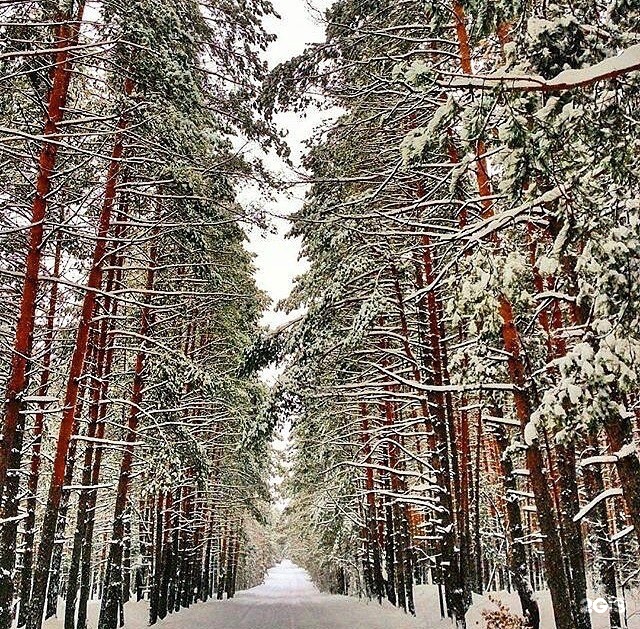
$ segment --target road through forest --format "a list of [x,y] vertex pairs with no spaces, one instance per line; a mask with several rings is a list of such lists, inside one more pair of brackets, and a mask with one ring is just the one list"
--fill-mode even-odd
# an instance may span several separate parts
[[365,603],[353,598],[323,594],[313,585],[306,571],[285,560],[269,571],[263,584],[249,590],[238,593],[235,598],[227,601],[217,601],[196,605],[163,621],[158,627],[164,629],[276,629],[416,629],[428,629],[414,618],[394,609],[382,608],[376,602]]

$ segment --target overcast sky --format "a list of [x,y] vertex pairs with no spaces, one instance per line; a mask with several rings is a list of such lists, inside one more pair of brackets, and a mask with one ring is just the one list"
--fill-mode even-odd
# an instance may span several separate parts
[[[256,228],[250,232],[249,249],[256,254],[257,278],[258,286],[267,292],[274,301],[272,309],[264,314],[263,322],[267,325],[277,326],[287,319],[286,314],[274,312],[275,304],[289,295],[295,277],[305,269],[305,263],[298,260],[300,243],[286,236],[290,226],[285,218],[272,218],[271,222],[277,233],[264,234]],[[301,53],[308,43],[323,41],[324,27],[321,20],[321,11],[329,6],[332,0],[273,0],[274,7],[281,16],[280,20],[269,18],[264,22],[268,31],[276,34],[278,38],[267,50],[266,59],[271,67]],[[287,131],[294,164],[298,166],[304,150],[303,142],[311,136],[315,127],[327,116],[311,110],[306,117],[290,112],[279,114],[276,120],[278,125]],[[300,208],[305,192],[304,186],[296,186],[293,192],[293,199],[281,194],[275,203],[269,205],[267,209],[278,217],[286,217]],[[290,181],[293,177],[278,160],[274,159],[269,162],[272,169],[279,170]]]

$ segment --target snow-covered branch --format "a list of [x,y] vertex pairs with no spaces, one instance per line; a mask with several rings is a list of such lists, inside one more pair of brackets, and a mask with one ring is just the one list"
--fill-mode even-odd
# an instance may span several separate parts
[[597,82],[611,79],[640,70],[640,43],[628,48],[618,56],[607,58],[596,64],[584,68],[564,70],[550,80],[537,75],[521,75],[510,73],[498,72],[486,75],[454,75],[447,81],[442,81],[442,86],[450,88],[491,89],[498,87],[510,91],[537,91],[550,92],[563,91],[590,85]]

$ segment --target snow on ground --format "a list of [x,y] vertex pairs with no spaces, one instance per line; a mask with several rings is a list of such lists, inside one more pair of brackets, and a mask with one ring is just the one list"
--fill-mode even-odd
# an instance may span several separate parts
[[[428,625],[395,609],[382,608],[376,603],[360,601],[351,597],[329,595],[320,593],[310,580],[307,572],[288,561],[284,561],[268,571],[263,584],[252,589],[238,593],[234,599],[201,603],[172,615],[156,625],[158,629],[395,629],[440,629],[440,624]],[[141,629],[147,626],[148,608],[146,603],[128,603],[125,609],[126,629]],[[53,619],[44,624],[45,629],[62,629],[62,619]],[[97,604],[90,609],[89,628],[96,626],[97,608]]]
[[[304,570],[286,560],[269,570],[262,585],[239,593],[231,600],[200,603],[170,616],[156,625],[157,629],[451,629],[451,622],[440,620],[437,590],[435,586],[418,586],[415,591],[417,618],[409,616],[385,603],[382,607],[376,602],[361,601],[355,598],[320,593]],[[127,629],[143,629],[148,624],[148,603],[127,603],[125,611]],[[467,614],[468,629],[483,629],[482,609],[494,609],[488,597],[475,597],[474,604]],[[541,610],[541,629],[555,629],[549,592],[538,593]],[[628,629],[640,629],[640,597],[627,596]],[[521,611],[516,594],[505,591],[493,594],[515,612]],[[593,629],[608,629],[608,615],[594,613],[592,617]],[[89,628],[93,629],[97,626],[98,605],[94,601],[89,608]],[[44,624],[44,629],[63,629],[62,614],[59,619],[51,619]]]

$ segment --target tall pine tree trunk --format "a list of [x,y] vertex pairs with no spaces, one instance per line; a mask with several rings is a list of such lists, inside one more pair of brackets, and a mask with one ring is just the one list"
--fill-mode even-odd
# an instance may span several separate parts
[[360,407],[362,424],[361,433],[362,445],[366,463],[365,474],[365,482],[366,502],[365,515],[368,544],[368,549],[371,556],[369,560],[371,564],[373,593],[381,604],[385,591],[384,577],[382,573],[381,554],[376,525],[377,513],[375,494],[374,469],[371,459],[372,454],[369,439],[369,418],[367,405],[362,403]]
[[[124,230],[123,224],[119,222],[115,230],[113,242],[114,251],[109,257],[107,279],[105,288],[106,296],[103,303],[104,316],[100,322],[97,345],[96,372],[92,387],[92,394],[87,435],[91,440],[86,445],[81,483],[83,487],[79,496],[73,547],[67,582],[67,593],[65,603],[65,629],[74,629],[76,625],[76,605],[81,584],[81,566],[83,554],[90,561],[92,550],[92,537],[88,536],[89,519],[93,517],[92,503],[95,509],[95,497],[98,490],[90,488],[98,483],[100,471],[102,450],[98,443],[104,438],[107,396],[114,354],[114,344],[108,340],[109,332],[113,329],[119,303],[111,294],[122,275],[123,258],[121,253],[116,253]],[[120,212],[120,218],[126,213]]]
[[[564,545],[568,568],[569,582],[572,592],[573,600],[577,602],[585,601],[587,597],[586,566],[585,565],[581,524],[573,520],[579,509],[579,499],[576,475],[575,444],[571,443],[556,445],[556,456],[559,473],[560,503],[560,518],[564,535]],[[574,621],[577,629],[591,629],[590,612],[585,605],[577,604]]]
[[450,392],[442,392],[442,388],[448,384],[448,372],[442,337],[439,300],[433,285],[434,273],[430,239],[425,235],[423,239],[423,258],[424,280],[427,286],[432,286],[426,297],[426,303],[430,354],[432,358],[432,379],[438,390],[433,393],[435,413],[433,425],[436,439],[438,480],[437,484],[441,489],[439,493],[442,512],[440,516],[442,533],[442,565],[448,614],[453,620],[457,628],[462,629],[466,627],[465,617],[469,605],[468,590],[468,574],[463,573],[463,567],[460,555],[460,548],[456,542],[456,499],[460,500],[455,481],[459,476],[459,465],[455,447],[456,437],[452,397]]
[[[96,408],[98,415],[96,429],[96,444],[90,444],[90,453],[92,457],[91,477],[90,484],[92,488],[82,492],[79,505],[78,522],[82,522],[83,532],[80,557],[80,577],[77,618],[77,629],[86,629],[87,607],[91,592],[91,563],[93,546],[95,515],[98,493],[97,486],[100,478],[102,458],[105,448],[99,444],[105,435],[107,412],[107,405],[101,402]],[[112,338],[106,351],[103,377],[99,393],[99,402],[106,400],[109,386],[109,378],[112,368],[115,350],[115,339]],[[123,272],[123,259],[120,253],[114,266],[116,269],[112,286],[107,283],[107,292],[116,288],[121,280]],[[118,312],[118,299],[111,299],[110,317],[112,322],[116,320]],[[120,230],[121,226],[117,227],[116,234],[121,234]],[[116,237],[114,244],[119,243]]]
[[59,289],[58,279],[60,272],[60,267],[62,248],[62,234],[58,231],[54,256],[53,279],[47,316],[45,346],[41,376],[37,395],[40,399],[38,403],[39,409],[35,417],[32,453],[27,488],[27,516],[25,521],[23,543],[24,547],[21,574],[20,597],[20,607],[18,619],[18,627],[25,626],[27,614],[27,603],[30,597],[31,591],[35,535],[36,496],[41,464],[41,452],[42,436],[44,428],[45,414],[48,404],[46,400],[49,390],[49,382],[51,374],[51,363],[53,352],[54,331]]
[[[548,479],[544,471],[544,462],[538,439],[532,439],[527,445],[526,462],[536,507],[538,521],[541,529],[545,571],[553,603],[555,620],[557,629],[575,629],[573,614],[574,605],[563,563],[560,559],[564,554],[553,511],[553,505]],[[514,322],[511,303],[502,295],[500,301],[500,313],[503,323],[502,335],[505,349],[509,355],[507,363],[510,379],[514,387],[514,392],[516,415],[523,431],[528,431],[532,412],[529,398],[526,392],[526,380],[524,364],[520,355],[520,339]]]
[[[574,522],[574,516],[579,512],[579,502],[575,448],[575,443],[555,445],[555,458],[558,471],[556,484],[558,495],[556,502],[559,519],[559,529],[563,545],[567,576],[572,597],[576,604],[574,608],[574,621],[577,629],[591,629],[590,613],[586,605],[581,604],[587,597],[586,569],[581,524]],[[566,355],[567,350],[566,343],[561,334],[561,329],[563,325],[562,314],[556,302],[551,315],[546,308],[541,308],[538,314],[538,320],[547,337],[548,361]],[[528,233],[531,269],[533,269],[534,286],[537,293],[542,294],[545,289],[544,281],[536,266],[537,254],[537,245],[532,224],[528,224]],[[550,281],[550,289],[554,284]]]
[[[603,590],[609,605],[610,629],[623,629],[621,611],[618,604],[618,590],[616,570],[617,560],[615,554],[614,543],[610,541],[611,535],[606,504],[603,500],[590,515],[590,522],[593,528],[593,535],[594,545],[597,550],[597,555],[594,559],[594,567],[598,569]],[[587,492],[587,500],[592,499],[598,496],[605,490],[605,486],[601,470],[591,465],[587,465],[582,468],[583,475]],[[589,442],[595,456],[600,452],[595,438],[591,438]]]
[[152,584],[149,607],[149,624],[152,625],[156,623],[158,619],[160,592],[162,577],[163,535],[163,514],[164,497],[163,492],[159,489],[157,499],[155,502],[155,518],[154,541],[155,539]]
[[[526,459],[532,490],[534,494],[538,519],[543,537],[542,541],[544,556],[545,571],[551,592],[557,629],[575,629],[573,611],[581,602],[573,599],[569,581],[562,562],[557,559],[563,556],[563,550],[554,515],[552,498],[549,488],[549,480],[546,474],[542,453],[538,440],[533,440],[527,447]],[[526,388],[526,371],[520,353],[520,339],[515,323],[511,303],[503,294],[499,296],[499,314],[502,320],[502,335],[504,347],[509,355],[507,364],[509,376],[514,389],[514,394],[516,414],[523,430],[530,422],[532,412],[531,403]],[[476,159],[476,176],[478,191],[484,208],[483,217],[491,216],[492,212],[490,197],[492,192],[485,155],[486,150],[483,142],[478,140],[475,147]],[[471,53],[464,9],[458,0],[453,0],[453,8],[462,69],[465,74],[472,74]]]
[[[509,547],[507,555],[512,579],[519,597],[525,621],[531,629],[540,629],[540,613],[537,601],[533,597],[533,592],[527,576],[527,559],[523,541],[525,534],[520,507],[515,493],[517,489],[516,481],[513,472],[513,465],[508,452],[510,441],[504,427],[500,424],[493,428],[499,455],[500,471],[504,484],[506,499],[506,505],[507,527],[509,535]],[[494,409],[495,416],[502,415],[498,410]]]
[[[121,462],[114,513],[112,537],[110,543],[106,571],[105,593],[102,600],[98,629],[115,629],[118,625],[118,610],[122,603],[123,559],[123,548],[125,529],[124,520],[127,506],[133,462],[134,445],[136,440],[140,409],[142,401],[146,352],[146,339],[149,333],[152,313],[148,302],[142,309],[139,335],[142,345],[137,354],[135,367],[126,438],[127,443]],[[149,267],[146,280],[146,290],[148,295],[153,291],[157,256],[157,246],[155,238],[151,247]]]

